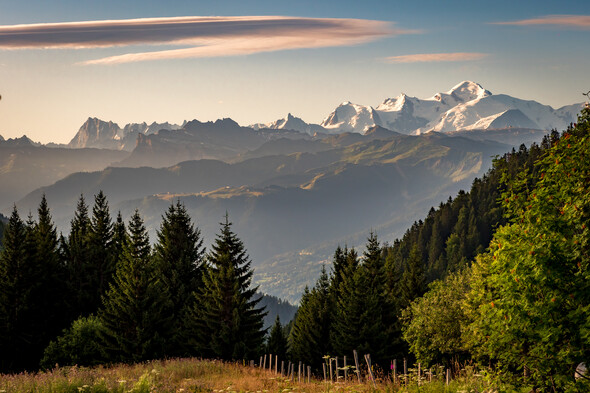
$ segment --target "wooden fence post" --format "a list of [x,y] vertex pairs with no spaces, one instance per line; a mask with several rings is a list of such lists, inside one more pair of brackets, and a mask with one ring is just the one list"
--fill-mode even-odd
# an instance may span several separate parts
[[347,357],[346,354],[343,358],[344,366],[344,377],[346,383],[348,375],[347,361]]
[[275,375],[278,374],[278,355],[276,355],[275,358]]
[[307,366],[307,373],[308,383],[310,383],[311,367],[312,366]]
[[376,386],[374,378],[371,367],[371,363],[370,354],[365,354],[365,360],[367,364],[368,368],[369,375],[374,386],[375,389],[376,387]]
[[336,356],[335,359],[335,370],[336,382],[338,382],[339,372],[339,367],[338,356]]
[[285,363],[283,359],[281,362],[281,376],[284,376],[284,367]]
[[421,383],[421,363],[418,363],[418,385],[422,384]]
[[394,358],[392,367],[393,371],[393,381],[394,385],[396,384],[397,380],[397,359],[395,359]]
[[267,369],[266,368],[266,360],[267,356],[265,353],[264,357],[263,370]]
[[407,360],[408,359],[404,358],[404,382],[407,387],[408,382],[407,371]]
[[262,356],[260,357],[259,368],[262,368],[263,364],[263,358]]
[[302,363],[303,362],[299,361],[298,370],[298,383],[302,382],[301,381],[301,371]]
[[323,366],[324,382],[326,382],[326,366],[325,362],[321,365]]
[[446,372],[446,385],[449,385],[450,381],[450,369],[447,369]]
[[358,382],[361,383],[360,371],[358,359],[358,355],[356,350],[353,350],[354,359],[355,361],[356,371],[358,379]]
[[330,377],[330,381],[333,382],[333,367],[332,362],[333,364],[333,360],[331,357],[329,360],[329,367]]

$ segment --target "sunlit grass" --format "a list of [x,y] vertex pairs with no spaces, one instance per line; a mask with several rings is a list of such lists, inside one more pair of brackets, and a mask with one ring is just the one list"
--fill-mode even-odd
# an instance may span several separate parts
[[[24,392],[37,393],[100,393],[199,392],[222,393],[315,393],[414,392],[433,393],[438,392],[461,393],[497,392],[498,390],[489,386],[485,379],[471,373],[460,375],[447,386],[445,380],[421,381],[419,386],[416,376],[409,375],[407,386],[392,383],[389,376],[378,376],[375,386],[365,379],[362,384],[355,378],[348,381],[328,382],[312,378],[310,382],[297,383],[297,376],[293,379],[252,367],[218,361],[191,359],[174,359],[163,361],[155,361],[132,365],[117,365],[110,367],[103,366],[94,368],[68,367],[58,368],[47,372],[0,375],[0,393]],[[508,392],[513,390],[499,389]]]

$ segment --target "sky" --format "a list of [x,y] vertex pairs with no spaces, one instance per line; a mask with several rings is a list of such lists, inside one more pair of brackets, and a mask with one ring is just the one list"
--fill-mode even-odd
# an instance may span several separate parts
[[26,135],[34,141],[68,143],[89,116],[120,124],[164,121],[181,124],[185,120],[211,121],[229,116],[242,125],[273,121],[290,113],[310,123],[319,123],[343,101],[376,106],[387,98],[403,93],[423,99],[448,90],[465,79],[475,81],[495,94],[507,94],[557,107],[585,101],[582,93],[590,90],[590,0],[532,1],[429,1],[346,1],[218,0],[214,1],[90,0],[0,0],[0,135],[7,139]]

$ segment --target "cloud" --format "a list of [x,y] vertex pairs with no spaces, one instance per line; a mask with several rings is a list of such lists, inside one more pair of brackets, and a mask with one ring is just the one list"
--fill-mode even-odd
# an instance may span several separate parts
[[420,31],[395,28],[392,23],[372,20],[354,19],[307,18],[275,16],[205,17],[187,17],[154,18],[76,22],[0,26],[0,49],[32,49],[65,48],[75,49],[149,45],[183,46],[179,48],[137,53],[130,53],[88,61],[82,64],[110,64],[150,60],[205,57],[232,56],[291,49],[354,45],[372,41],[388,36],[418,33]]
[[500,22],[496,22],[492,24],[505,25],[529,26],[534,25],[546,25],[580,29],[590,30],[590,16],[584,15],[550,15],[543,17],[516,21]]
[[456,53],[436,53],[418,54],[394,56],[385,58],[386,61],[390,63],[413,63],[436,62],[458,62],[479,60],[489,55],[485,53],[467,52],[458,52]]

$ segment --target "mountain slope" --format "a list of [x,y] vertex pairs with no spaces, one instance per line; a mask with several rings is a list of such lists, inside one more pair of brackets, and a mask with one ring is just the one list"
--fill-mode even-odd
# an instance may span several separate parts
[[[50,186],[36,190],[17,204],[20,210],[35,209],[44,192],[59,228],[67,226],[81,191],[89,198],[102,189],[108,197],[112,212],[120,209],[126,217],[138,206],[152,232],[159,224],[161,215],[172,201],[179,199],[184,203],[208,241],[212,240],[226,210],[246,245],[257,269],[256,278],[263,291],[296,300],[302,289],[317,272],[324,257],[312,250],[336,243],[364,237],[370,228],[379,228],[384,238],[390,239],[415,218],[417,213],[469,184],[474,176],[481,174],[490,164],[492,156],[507,150],[507,146],[493,142],[450,137],[442,134],[407,136],[375,127],[367,135],[353,134],[336,135],[314,141],[310,145],[293,140],[294,146],[316,148],[316,153],[296,152],[281,146],[288,154],[251,158],[230,164],[215,160],[188,161],[166,168],[111,168],[98,172],[73,174]],[[300,255],[286,259],[279,255]],[[303,265],[292,265],[299,258]],[[268,142],[270,147],[280,140]]]

